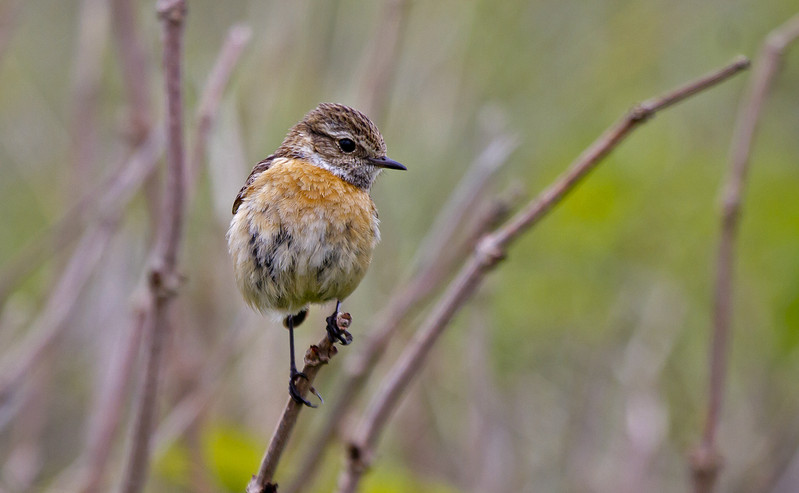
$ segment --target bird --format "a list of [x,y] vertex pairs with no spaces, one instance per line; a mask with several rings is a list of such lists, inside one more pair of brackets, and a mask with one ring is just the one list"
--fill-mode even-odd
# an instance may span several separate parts
[[370,194],[371,187],[383,169],[406,170],[404,165],[387,157],[386,144],[377,126],[362,112],[342,104],[321,103],[291,128],[275,152],[256,164],[234,201],[232,209],[233,217],[226,235],[236,283],[246,303],[263,314],[280,316],[289,333],[290,366],[289,394],[298,404],[316,407],[301,395],[296,386],[298,379],[307,379],[306,375],[297,370],[294,353],[294,329],[304,321],[310,305],[336,301],[335,311],[326,320],[326,330],[331,343],[350,344],[353,336],[338,327],[337,319],[342,301],[354,291],[364,277],[380,238],[378,213]]

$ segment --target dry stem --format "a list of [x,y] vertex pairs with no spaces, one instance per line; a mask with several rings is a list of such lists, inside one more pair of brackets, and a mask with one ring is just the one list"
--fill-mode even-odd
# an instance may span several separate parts
[[[188,184],[193,183],[199,166],[204,163],[208,137],[214,121],[218,112],[219,105],[233,71],[252,35],[252,30],[244,25],[235,25],[229,29],[226,39],[206,82],[204,90],[200,100],[197,112],[197,120],[191,155],[188,162],[186,177]],[[189,191],[194,187],[188,186]]]
[[124,493],[137,493],[143,489],[149,466],[150,437],[154,415],[160,360],[169,327],[168,318],[168,309],[179,282],[176,269],[179,241],[181,237],[184,208],[184,184],[183,129],[181,84],[181,48],[186,10],[185,0],[159,0],[156,7],[164,27],[164,53],[163,58],[167,107],[167,168],[165,193],[156,244],[154,250],[154,264],[149,275],[149,286],[152,311],[147,318],[145,334],[149,337],[149,341],[142,392],[136,414],[133,431],[132,443],[121,488]]
[[481,282],[486,273],[495,267],[504,257],[507,246],[540,220],[573,189],[576,184],[584,177],[630,133],[660,110],[677,103],[698,92],[713,86],[748,67],[749,63],[745,57],[739,57],[734,62],[711,74],[681,87],[660,97],[648,100],[636,106],[619,122],[610,128],[576,159],[565,173],[526,207],[512,218],[497,232],[484,236],[473,254],[449,286],[387,376],[379,392],[372,401],[364,417],[347,447],[346,464],[339,478],[338,493],[350,493],[355,491],[364,473],[371,463],[373,452],[382,431],[412,378],[417,374],[434,344],[454,315]]
[[743,189],[748,170],[751,147],[765,98],[777,73],[786,47],[799,36],[799,14],[768,36],[757,59],[749,88],[740,108],[732,141],[729,170],[722,197],[721,230],[718,247],[713,326],[710,361],[709,398],[705,426],[701,444],[692,452],[690,460],[693,476],[695,493],[709,493],[713,491],[723,460],[716,446],[716,438],[723,397],[732,314],[732,284],[735,242],[740,218]]
[[32,324],[25,339],[10,350],[6,352],[6,356],[0,365],[0,405],[7,404],[13,397],[15,391],[46,354],[48,349],[62,332],[66,320],[76,303],[83,287],[98,264],[110,241],[116,228],[116,219],[109,219],[86,231],[47,301],[41,313]]
[[[273,434],[269,445],[260,465],[258,474],[253,476],[246,489],[246,493],[269,493],[277,491],[277,484],[272,482],[277,466],[298,418],[300,412],[304,406],[296,402],[293,398],[289,397],[280,420],[277,425]],[[312,345],[306,352],[302,372],[308,377],[297,381],[297,388],[302,396],[306,395],[319,371],[338,351],[326,335],[317,345]],[[345,330],[350,326],[351,318],[349,314],[343,313],[338,316],[337,322],[340,329]]]

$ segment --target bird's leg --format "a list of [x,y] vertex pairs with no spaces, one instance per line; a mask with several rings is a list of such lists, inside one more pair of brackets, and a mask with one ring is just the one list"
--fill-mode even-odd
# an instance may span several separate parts
[[326,318],[327,325],[326,327],[329,339],[332,343],[339,342],[343,345],[348,345],[352,342],[353,336],[347,331],[338,327],[338,317],[341,301],[337,300],[336,308],[333,314]]
[[[288,315],[285,320],[285,324],[289,331],[290,353],[290,372],[289,393],[294,401],[312,408],[316,408],[318,406],[311,404],[308,400],[303,397],[297,388],[295,382],[299,377],[308,381],[308,377],[303,373],[298,371],[295,363],[294,338],[293,330],[294,330],[294,315]],[[321,400],[321,396],[314,390],[312,390]]]

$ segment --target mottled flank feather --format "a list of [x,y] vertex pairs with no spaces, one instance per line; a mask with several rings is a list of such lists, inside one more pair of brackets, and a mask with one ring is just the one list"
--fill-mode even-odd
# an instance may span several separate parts
[[299,159],[275,158],[268,167],[256,174],[245,188],[252,190],[240,200],[228,236],[229,247],[234,260],[237,283],[247,302],[261,311],[276,311],[282,314],[295,314],[309,304],[346,298],[361,281],[371,260],[372,252],[379,239],[377,212],[368,193],[325,170]]

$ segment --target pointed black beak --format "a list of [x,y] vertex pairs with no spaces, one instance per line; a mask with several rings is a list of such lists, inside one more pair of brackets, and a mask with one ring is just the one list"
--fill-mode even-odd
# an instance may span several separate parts
[[376,167],[389,169],[402,170],[408,170],[405,166],[398,162],[388,158],[384,156],[380,158],[368,158],[369,163]]

